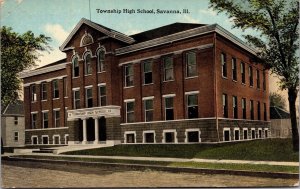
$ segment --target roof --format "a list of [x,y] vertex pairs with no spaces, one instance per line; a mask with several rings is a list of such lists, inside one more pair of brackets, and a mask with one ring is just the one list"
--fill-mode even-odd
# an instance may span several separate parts
[[3,116],[7,115],[5,116],[10,115],[24,115],[24,107],[23,102],[24,101],[18,100],[15,102],[11,103],[7,105],[2,114]]
[[136,42],[135,43],[143,42],[146,41],[172,34],[180,32],[198,27],[205,26],[205,24],[184,23],[179,23],[177,22],[171,24],[156,28],[146,31],[129,36],[133,38],[134,38]]
[[270,119],[288,119],[290,118],[290,114],[285,110],[275,106],[271,106],[270,109]]
[[67,59],[65,58],[60,60],[59,60],[52,63],[50,63],[41,67],[40,67],[36,69],[34,70],[36,70],[48,67],[58,65],[64,63],[66,63]]

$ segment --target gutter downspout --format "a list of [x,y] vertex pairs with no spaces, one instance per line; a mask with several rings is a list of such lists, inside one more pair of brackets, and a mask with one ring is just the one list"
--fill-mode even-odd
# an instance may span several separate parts
[[219,130],[218,115],[218,111],[217,94],[217,86],[216,69],[216,53],[217,55],[216,50],[216,33],[214,33],[213,38],[213,64],[214,80],[214,105],[215,105],[214,107],[216,119],[216,128],[217,132],[218,142],[220,142]]

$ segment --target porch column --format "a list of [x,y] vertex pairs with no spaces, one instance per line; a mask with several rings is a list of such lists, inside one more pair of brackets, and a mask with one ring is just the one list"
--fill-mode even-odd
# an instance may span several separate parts
[[96,117],[94,118],[95,124],[95,139],[94,144],[98,144],[99,140],[99,126],[98,117]]
[[87,142],[87,128],[86,121],[87,123],[86,118],[81,119],[83,120],[83,139],[82,144],[86,144]]

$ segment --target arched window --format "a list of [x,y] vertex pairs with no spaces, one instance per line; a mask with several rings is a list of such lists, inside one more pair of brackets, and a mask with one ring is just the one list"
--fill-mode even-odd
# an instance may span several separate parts
[[94,43],[93,42],[93,39],[91,35],[87,33],[85,33],[81,40],[80,46],[84,46],[90,44]]
[[105,71],[105,49],[101,48],[102,49],[98,50],[97,55],[97,62],[98,72],[102,72]]
[[72,72],[73,76],[74,77],[79,77],[79,70],[78,57],[75,56],[72,61],[72,65],[73,71],[72,70],[73,74]]
[[85,75],[87,75],[92,74],[91,59],[91,54],[87,54],[85,57]]

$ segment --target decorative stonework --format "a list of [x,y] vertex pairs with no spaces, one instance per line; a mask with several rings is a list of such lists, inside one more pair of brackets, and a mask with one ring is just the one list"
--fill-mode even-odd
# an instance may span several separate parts
[[97,107],[89,108],[82,109],[68,110],[68,121],[71,121],[75,119],[85,119],[91,117],[120,117],[120,106],[105,106],[101,107]]

